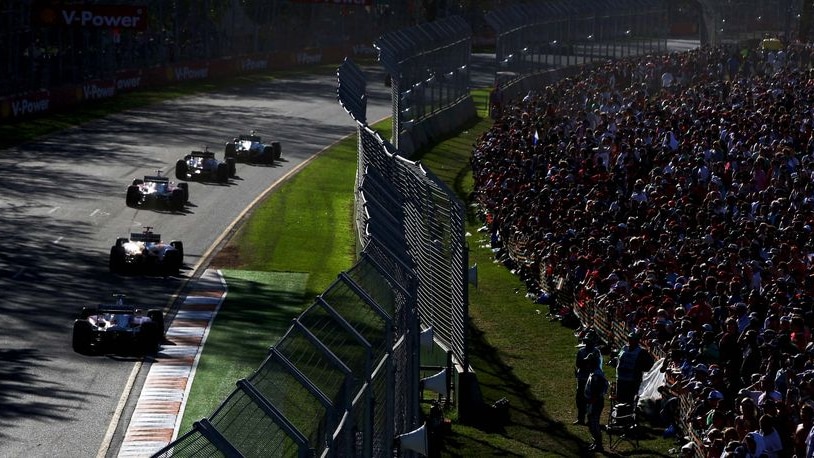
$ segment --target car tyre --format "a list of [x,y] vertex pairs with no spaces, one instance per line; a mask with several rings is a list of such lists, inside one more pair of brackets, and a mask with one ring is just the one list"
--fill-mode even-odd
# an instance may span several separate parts
[[127,188],[126,199],[126,205],[129,207],[137,207],[139,203],[141,197],[141,193],[137,185],[132,185]]
[[185,160],[178,160],[176,163],[176,171],[175,169],[176,178],[180,180],[187,180],[188,166]]
[[224,163],[219,163],[217,169],[217,181],[221,183],[227,183],[229,179],[229,168],[228,164]]
[[171,241],[170,244],[173,247],[177,250],[181,258],[181,259],[183,263],[184,250],[183,243],[182,241]]
[[225,146],[225,157],[228,158],[236,158],[236,147],[235,143],[231,142],[227,142]]
[[189,184],[187,183],[178,183],[177,187],[183,191],[184,195],[184,201],[186,204],[189,200]]
[[184,190],[177,188],[172,191],[171,196],[171,205],[173,210],[178,211],[183,211],[186,201],[184,197]]
[[233,178],[234,177],[236,176],[236,159],[233,157],[226,157],[226,162],[228,166],[229,170],[229,176]]
[[178,276],[182,267],[182,258],[177,250],[166,251],[166,253],[163,260],[162,269],[165,275],[170,276]]
[[109,259],[109,271],[112,273],[119,273],[124,270],[125,260],[125,251],[123,246],[118,245],[118,241],[116,246],[111,247]]
[[90,322],[79,319],[74,321],[72,339],[72,347],[75,352],[81,354],[88,354],[92,353],[92,328]]
[[153,354],[158,351],[163,340],[163,333],[159,331],[159,325],[153,322],[146,322],[141,327],[141,331],[138,336],[138,343],[143,353],[148,354]]
[[269,164],[269,165],[273,164],[274,160],[275,153],[274,152],[274,148],[271,146],[265,146],[263,149],[262,157],[261,158],[263,162]]
[[163,340],[163,336],[165,329],[165,324],[164,315],[162,310],[155,309],[147,310],[147,315],[150,319],[152,323],[156,324],[157,329],[160,336]]
[[277,141],[271,143],[272,149],[273,149],[274,157],[275,160],[279,160],[281,157],[281,143]]

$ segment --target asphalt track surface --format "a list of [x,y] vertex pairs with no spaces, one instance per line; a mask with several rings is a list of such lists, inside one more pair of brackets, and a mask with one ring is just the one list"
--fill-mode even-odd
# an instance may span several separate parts
[[[71,347],[72,322],[81,306],[110,301],[113,293],[126,293],[128,301],[150,308],[169,308],[171,300],[221,235],[250,203],[285,175],[329,145],[355,131],[355,124],[336,101],[336,75],[287,77],[250,87],[230,88],[112,115],[0,153],[0,236],[0,317],[0,457],[95,457],[103,443],[111,442],[110,450],[102,449],[101,455],[116,455],[116,440],[127,423],[127,407],[137,395],[148,365],[138,356],[85,356],[74,353]],[[174,178],[174,162],[190,151],[208,145],[222,159],[224,141],[253,129],[267,141],[280,140],[283,149],[282,160],[270,166],[238,164],[237,176],[226,185],[190,182],[190,203],[182,213],[125,207],[124,190],[132,179],[160,170]],[[180,240],[184,242],[186,268],[179,277],[122,276],[108,273],[109,249],[117,237],[140,231],[148,225],[165,240]],[[391,115],[389,92],[380,74],[370,73],[368,87],[368,120],[374,121]]]

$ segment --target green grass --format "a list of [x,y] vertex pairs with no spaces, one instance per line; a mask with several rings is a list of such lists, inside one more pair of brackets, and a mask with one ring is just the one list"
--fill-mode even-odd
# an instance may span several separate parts
[[291,324],[291,320],[301,313],[309,274],[294,272],[264,272],[237,270],[223,270],[228,287],[227,297],[213,323],[197,368],[190,394],[192,401],[187,403],[180,428],[181,433],[190,430],[193,422],[210,416],[221,402],[235,389],[235,383],[240,379],[248,377],[264,360],[271,344],[277,342]]

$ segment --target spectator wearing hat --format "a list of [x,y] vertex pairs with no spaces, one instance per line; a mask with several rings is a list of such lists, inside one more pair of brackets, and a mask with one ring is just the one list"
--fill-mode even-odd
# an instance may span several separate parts
[[621,403],[634,404],[644,373],[650,369],[654,363],[653,357],[639,345],[641,335],[636,331],[631,331],[628,335],[628,344],[621,349],[618,355],[616,370],[617,381],[616,392],[616,402]]
[[587,406],[585,394],[585,386],[590,376],[594,371],[586,357],[591,354],[596,354],[601,368],[601,355],[599,350],[596,346],[597,337],[596,332],[592,329],[588,329],[582,336],[582,340],[576,353],[575,366],[575,376],[577,384],[575,399],[577,411],[577,417],[573,424],[578,425],[584,425],[587,412]]
[[694,424],[694,428],[698,430],[707,430],[711,424],[707,421],[712,419],[711,413],[719,408],[720,403],[723,399],[723,395],[720,391],[707,389],[707,395],[697,401],[689,414],[690,418]]
[[586,400],[588,425],[589,431],[593,438],[593,442],[589,449],[592,451],[602,451],[602,431],[600,425],[600,419],[604,406],[604,398],[608,391],[609,384],[600,366],[600,361],[598,353],[589,353],[585,358],[585,364],[591,371],[590,375],[585,385],[584,396]]
[[742,441],[746,448],[747,453],[746,457],[751,458],[758,458],[762,457],[765,451],[765,445],[762,436],[757,432],[750,432],[746,434],[746,435],[743,441]]

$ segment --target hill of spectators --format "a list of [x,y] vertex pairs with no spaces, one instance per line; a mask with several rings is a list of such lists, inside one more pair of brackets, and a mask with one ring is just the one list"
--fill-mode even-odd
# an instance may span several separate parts
[[493,127],[475,145],[471,161],[477,198],[493,242],[523,255],[516,268],[536,295],[545,276],[567,276],[576,287],[576,306],[608,309],[629,330],[636,329],[652,352],[667,356],[660,370],[667,374],[663,404],[680,395],[694,400],[690,408],[661,410],[663,424],[686,425],[699,440],[704,456],[793,456],[810,456],[814,398],[814,345],[811,334],[814,316],[814,72],[811,68],[809,47],[788,46],[776,52],[707,47],[685,52],[608,61],[503,105]]

